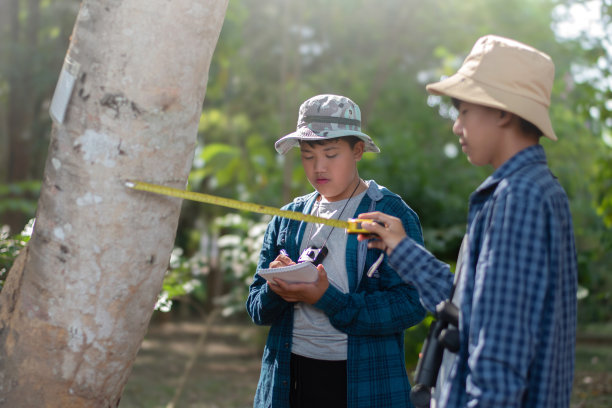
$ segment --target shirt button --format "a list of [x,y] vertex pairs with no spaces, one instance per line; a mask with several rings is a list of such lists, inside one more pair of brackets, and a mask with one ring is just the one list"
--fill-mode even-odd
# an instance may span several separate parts
[[285,380],[282,381],[283,385],[287,385],[287,381]]
[[289,343],[285,343],[284,346],[285,348],[289,348]]

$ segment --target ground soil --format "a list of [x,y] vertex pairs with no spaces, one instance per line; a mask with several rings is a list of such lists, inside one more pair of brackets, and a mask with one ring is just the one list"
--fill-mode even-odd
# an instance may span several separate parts
[[189,319],[184,321],[156,321],[151,324],[137,357],[120,403],[120,408],[244,408],[253,406],[253,398],[259,376],[261,356],[266,334],[265,330],[241,319],[226,319],[218,317],[212,322]]
[[[133,366],[133,370],[123,394],[119,408],[251,408],[259,374],[261,357],[267,329],[258,327],[244,317],[228,319],[217,315],[212,320],[178,319],[174,318],[153,320]],[[571,408],[600,408],[612,406],[612,341],[598,339],[579,339],[574,387]]]

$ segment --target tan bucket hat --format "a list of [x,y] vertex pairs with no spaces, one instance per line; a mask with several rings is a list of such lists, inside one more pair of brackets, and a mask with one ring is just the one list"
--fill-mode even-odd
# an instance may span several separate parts
[[356,136],[365,142],[364,152],[380,153],[380,149],[367,134],[361,132],[361,114],[359,106],[349,98],[340,95],[322,94],[310,98],[300,106],[296,131],[282,137],[274,144],[278,153],[285,154],[294,146],[298,146],[300,140],[311,141],[322,140],[348,136]]
[[515,114],[537,126],[544,135],[553,140],[557,140],[549,116],[550,97],[554,79],[554,64],[549,56],[532,47],[514,40],[492,35],[488,35],[478,39],[457,73],[441,81],[426,85],[427,92],[438,95],[444,95],[468,102],[500,109]]

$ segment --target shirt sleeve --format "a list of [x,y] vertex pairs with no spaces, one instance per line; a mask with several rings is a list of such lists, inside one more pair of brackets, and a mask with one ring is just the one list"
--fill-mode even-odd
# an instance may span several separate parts
[[545,206],[531,195],[518,197],[518,194],[508,194],[495,200],[491,217],[483,232],[480,253],[477,261],[473,289],[462,303],[462,313],[471,308],[468,333],[462,334],[462,342],[467,335],[469,356],[468,360],[469,372],[466,379],[466,390],[468,397],[468,406],[489,407],[519,407],[527,387],[529,366],[534,356],[542,320],[548,318],[542,314],[550,273],[547,263],[547,243],[550,239],[547,234],[550,215]]
[[331,285],[322,298],[314,305],[324,311],[328,316],[333,326],[347,334],[356,335],[387,335],[400,332],[422,321],[425,315],[425,311],[419,302],[418,295],[414,289],[398,280],[393,286],[371,293],[362,292],[349,294],[343,293]]
[[[262,325],[271,325],[285,312],[288,307],[292,307],[292,304],[283,299],[269,288],[267,281],[256,272],[254,276],[254,282],[250,285],[246,305],[247,311],[255,324]],[[262,268],[267,268],[271,262],[275,259],[279,252],[276,242],[279,226],[279,217],[274,217],[269,223],[265,234],[258,264],[257,271]]]
[[390,264],[403,281],[412,284],[417,290],[421,301],[427,310],[434,313],[437,304],[444,300],[449,298],[453,282],[453,275],[448,265],[440,261],[422,246],[409,237],[407,237],[398,244],[389,257]]
[[[375,279],[363,276],[365,280],[372,279],[372,281],[361,282],[362,289],[354,293],[343,293],[331,285],[318,302],[314,306],[319,308],[325,312],[333,326],[347,334],[356,335],[387,335],[400,332],[422,321],[425,315],[425,311],[419,301],[418,294],[413,286],[402,281],[385,259],[379,271],[380,277]],[[413,238],[422,242],[421,228],[416,214],[403,203],[401,216],[407,231],[412,234]],[[368,285],[379,285],[374,289],[368,288]]]

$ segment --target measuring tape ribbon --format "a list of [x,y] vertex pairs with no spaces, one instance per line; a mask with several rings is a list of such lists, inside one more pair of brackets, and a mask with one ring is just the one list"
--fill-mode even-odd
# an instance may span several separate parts
[[200,202],[227,207],[250,212],[265,214],[311,223],[322,224],[338,228],[346,229],[348,233],[354,234],[359,233],[367,234],[370,232],[361,228],[361,222],[370,222],[373,220],[361,219],[350,219],[346,221],[334,219],[330,219],[288,210],[284,210],[273,207],[216,196],[202,193],[187,191],[165,186],[138,181],[129,181],[124,184],[132,189],[185,199]]

